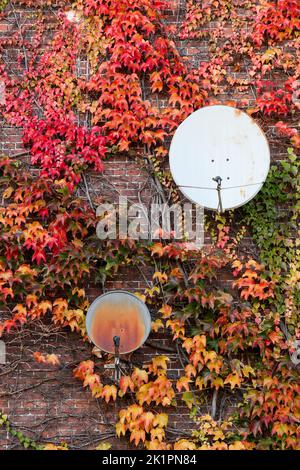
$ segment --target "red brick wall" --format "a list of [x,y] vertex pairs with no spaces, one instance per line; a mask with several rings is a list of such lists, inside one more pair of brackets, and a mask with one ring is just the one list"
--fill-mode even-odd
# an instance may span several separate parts
[[[54,442],[66,441],[71,448],[95,448],[99,440],[99,435],[107,432],[107,440],[120,448],[126,447],[126,441],[114,440],[114,425],[117,413],[117,405],[104,403],[93,399],[72,376],[72,369],[82,360],[89,359],[92,347],[81,342],[75,334],[71,334],[43,321],[35,321],[34,324],[25,325],[21,331],[9,335],[6,341],[7,347],[7,366],[0,366],[0,409],[7,414],[15,427],[37,441]],[[106,162],[104,175],[92,173],[87,176],[91,197],[96,201],[100,197],[117,202],[119,195],[126,196],[135,202],[139,201],[139,190],[142,201],[150,202],[153,189],[141,161],[122,156],[118,156]],[[107,282],[106,289],[124,289],[134,292],[145,288],[152,275],[151,269],[145,269],[143,273],[130,267],[118,274],[115,280]],[[202,60],[209,60],[208,44],[204,41],[178,41],[177,45],[181,55],[187,56],[192,65],[197,66]],[[1,151],[12,156],[22,151],[21,140],[21,130],[2,127],[0,131],[0,139]],[[260,122],[266,133],[271,145],[272,158],[274,161],[283,157],[286,149],[286,143],[281,141],[274,131],[274,122],[270,119]],[[31,356],[34,351],[54,352],[61,357],[63,366],[57,371],[35,363]],[[152,334],[150,341],[164,348],[171,348],[174,352],[169,355],[172,359],[170,373],[174,378],[179,375],[181,366],[176,353],[175,347],[166,336],[159,334]],[[171,426],[177,429],[188,429],[190,424],[186,408],[178,408],[171,413]],[[146,345],[132,356],[131,361],[137,365],[155,353],[163,353],[159,350]],[[185,1],[177,0],[177,8],[169,14],[168,21],[173,24],[183,20],[185,12]],[[18,448],[18,440],[11,438],[0,428],[0,449],[9,449]],[[103,292],[100,286],[89,286],[88,294],[91,301]],[[224,100],[236,98],[248,98],[253,100],[253,95],[238,95],[232,89],[230,95],[217,98]],[[2,22],[0,26],[0,35],[5,33],[10,26]],[[247,77],[247,67],[234,75]],[[231,34],[230,25],[228,25],[227,35]],[[223,407],[231,405],[229,400]],[[82,197],[87,197],[83,190]],[[100,365],[102,360],[97,360]]]

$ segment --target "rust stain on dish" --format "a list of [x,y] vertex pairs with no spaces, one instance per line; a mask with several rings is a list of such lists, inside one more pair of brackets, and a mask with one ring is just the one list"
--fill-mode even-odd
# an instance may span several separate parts
[[131,302],[123,302],[117,303],[104,302],[96,309],[91,326],[91,338],[98,347],[108,352],[114,352],[113,336],[120,336],[120,354],[132,351],[141,346],[145,336],[145,325],[140,313],[138,306],[134,306]]
[[246,193],[245,188],[241,188],[240,190],[240,194],[242,198],[246,198]]
[[236,108],[234,112],[235,116],[238,117],[241,115],[242,111],[241,110]]

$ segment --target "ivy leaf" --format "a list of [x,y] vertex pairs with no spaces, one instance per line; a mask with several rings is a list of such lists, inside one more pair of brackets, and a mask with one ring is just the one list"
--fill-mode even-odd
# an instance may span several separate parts
[[176,386],[177,389],[180,393],[184,388],[187,391],[191,390],[190,389],[189,383],[191,382],[189,378],[185,376],[183,376],[177,381]]
[[170,318],[170,317],[172,313],[172,308],[171,306],[166,304],[167,305],[163,305],[163,306],[159,311],[159,313],[162,313],[164,319]]
[[153,413],[151,412],[146,412],[142,414],[138,422],[139,422],[140,425],[142,425],[146,432],[149,433],[151,429],[155,418]]
[[154,420],[153,422],[153,426],[155,427],[157,426],[162,428],[166,428],[168,424],[168,420],[169,418],[167,414],[165,413],[160,413],[156,415]]
[[224,384],[230,384],[231,388],[232,389],[234,389],[236,387],[240,387],[241,383],[241,379],[239,375],[236,373],[232,373],[234,374],[229,374],[226,378],[224,382]]
[[118,437],[122,437],[121,436],[126,434],[126,429],[127,431],[126,425],[123,423],[119,422],[117,423],[116,424],[116,433]]
[[192,408],[194,405],[194,397],[192,392],[184,392],[182,396],[182,399],[186,404],[189,409],[193,409]]
[[151,430],[150,432],[151,436],[151,440],[156,440],[156,439],[160,442],[162,442],[164,440],[165,436],[165,431],[161,427],[157,427],[152,429]]
[[121,392],[121,395],[120,394],[120,391],[119,394],[121,397],[122,396],[126,394],[128,389],[132,392],[134,391],[135,386],[133,381],[130,376],[122,376],[119,383],[119,387]]
[[114,385],[105,385],[102,392],[101,397],[104,398],[106,403],[109,403],[110,400],[116,401],[117,395],[117,387]]
[[152,331],[157,332],[160,330],[158,329],[164,329],[164,325],[161,319],[158,319],[152,322]]
[[34,358],[36,362],[53,365],[60,365],[60,362],[58,356],[54,354],[48,354],[44,355],[39,352],[35,352],[33,355]]
[[217,391],[219,388],[223,388],[224,386],[224,382],[222,378],[220,377],[216,377],[212,382],[213,387],[216,388]]
[[196,444],[193,442],[186,439],[182,439],[178,441],[174,444],[174,450],[196,450]]
[[134,443],[137,447],[138,445],[141,442],[139,441],[145,442],[146,436],[145,431],[143,430],[134,430],[131,432],[130,441],[130,442],[134,442]]
[[140,369],[136,367],[133,372],[131,377],[134,384],[138,386],[139,387],[143,384],[148,383],[148,379],[149,380],[147,371]]
[[111,444],[110,444],[106,442],[102,442],[104,443],[100,443],[96,448],[96,450],[101,451],[106,451],[111,449],[112,448]]

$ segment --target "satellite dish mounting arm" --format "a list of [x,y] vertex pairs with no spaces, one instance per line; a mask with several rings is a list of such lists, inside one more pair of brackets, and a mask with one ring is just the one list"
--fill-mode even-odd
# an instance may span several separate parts
[[221,194],[222,186],[222,178],[220,176],[216,176],[218,177],[213,178],[213,182],[214,180],[217,184],[217,189],[219,202],[218,207],[218,212],[221,213],[223,212],[223,207]]
[[119,350],[120,346],[120,337],[118,336],[114,336],[113,340],[115,348],[115,364],[114,362],[115,370],[115,380],[118,381],[120,380],[121,373],[120,368],[120,354]]

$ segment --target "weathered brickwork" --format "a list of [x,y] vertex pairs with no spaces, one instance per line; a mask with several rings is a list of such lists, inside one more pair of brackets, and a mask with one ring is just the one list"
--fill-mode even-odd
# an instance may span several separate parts
[[[114,426],[118,406],[93,399],[89,391],[84,389],[72,375],[72,369],[81,361],[90,357],[91,345],[78,340],[77,336],[43,321],[36,321],[25,326],[19,332],[9,335],[6,342],[7,350],[7,366],[0,366],[0,407],[10,418],[14,426],[37,441],[50,442],[67,442],[70,448],[95,448],[100,433],[107,435],[107,440],[112,443],[114,448],[126,448],[127,442],[115,439]],[[90,196],[95,204],[103,199],[114,203],[118,201],[120,196],[126,196],[130,202],[143,202],[147,204],[151,202],[154,191],[143,161],[129,157],[118,155],[106,161],[104,174],[88,173],[86,179]],[[182,367],[177,355],[176,347],[165,334],[151,334],[149,342],[129,358],[134,364],[139,365],[156,352],[162,354],[165,348],[168,352],[172,360],[170,364],[170,376],[177,377]],[[106,282],[105,290],[124,289],[133,292],[141,291],[150,285],[153,272],[147,267],[141,271],[132,265],[121,271],[115,278]],[[178,51],[195,67],[208,58],[208,43],[204,40],[177,40]],[[0,130],[0,151],[8,155],[13,156],[22,153],[22,130],[3,126]],[[258,121],[266,133],[270,143],[273,162],[285,156],[286,142],[275,133],[273,119],[266,121]],[[63,359],[63,364],[57,371],[35,363],[32,357],[33,351],[38,351],[50,353],[54,352]],[[179,407],[170,414],[171,428],[188,429],[191,423],[186,408]],[[176,0],[177,8],[169,12],[167,20],[170,24],[182,21],[185,15],[185,0]],[[12,449],[20,447],[17,441],[10,437],[0,428],[0,449]],[[232,89],[229,95],[218,97],[221,101],[243,98],[253,100],[254,96],[241,94]],[[88,286],[88,299],[92,301],[104,291],[101,285]],[[0,37],[6,33],[13,25],[0,21]],[[244,69],[234,73],[236,77],[247,77],[247,65]],[[245,242],[249,250],[255,249],[250,236]],[[229,283],[231,279],[226,275],[218,281],[224,284]],[[229,408],[232,404],[229,399],[221,405]],[[88,199],[84,186],[81,192],[83,198]],[[230,23],[224,35],[231,36]],[[110,371],[102,371],[109,378]],[[102,360],[95,358],[100,364]],[[19,14],[25,14],[21,9]]]

